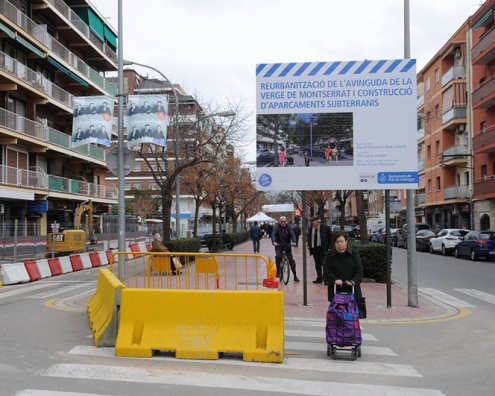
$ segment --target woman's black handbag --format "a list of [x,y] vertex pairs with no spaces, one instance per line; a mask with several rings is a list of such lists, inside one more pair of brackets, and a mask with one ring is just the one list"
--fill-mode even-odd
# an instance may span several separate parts
[[361,298],[356,297],[356,300],[359,312],[359,317],[360,319],[364,319],[367,317],[367,313],[365,297],[361,297]]

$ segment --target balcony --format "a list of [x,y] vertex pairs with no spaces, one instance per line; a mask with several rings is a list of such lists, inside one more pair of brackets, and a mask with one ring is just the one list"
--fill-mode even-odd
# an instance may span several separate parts
[[486,176],[482,178],[474,180],[473,189],[473,198],[476,199],[492,198],[495,197],[495,175],[489,175],[491,176]]
[[477,87],[473,90],[472,95],[472,104],[474,109],[486,109],[495,106],[495,76],[492,76]]
[[491,62],[495,57],[495,26],[489,30],[483,34],[483,35],[477,42],[473,44],[471,52],[471,59],[473,60],[473,64],[480,65],[485,65]]
[[456,119],[460,123],[466,122],[465,121],[467,114],[467,108],[465,104],[458,104],[460,105],[455,105],[450,109],[442,115],[442,123],[451,125],[456,122],[455,121]]
[[418,172],[424,170],[425,168],[425,161],[424,159],[419,161],[418,162]]
[[[41,123],[33,121],[9,111],[0,108],[0,128],[3,127],[30,138],[36,139],[40,141],[40,145],[44,145],[41,143],[48,143],[69,150],[71,149],[71,136],[67,134],[48,127]],[[98,160],[106,161],[106,150],[91,144],[90,145],[80,146],[72,150],[74,151],[91,157]]]
[[422,95],[417,98],[417,107],[418,109],[424,105],[424,95]]
[[426,202],[426,193],[419,193],[414,195],[415,199],[415,204],[421,204]]
[[[44,29],[32,20],[9,2],[2,1],[0,4],[0,13],[4,15],[17,25],[41,44],[50,49],[50,51],[65,62],[90,80],[96,85],[101,88],[107,93],[113,96],[117,95],[118,92],[116,87],[108,81],[103,78],[100,74],[89,66],[61,43],[53,37]],[[75,76],[75,79],[85,82],[76,76],[70,71],[69,75]],[[32,46],[36,52],[36,47]]]
[[463,165],[467,163],[467,158],[470,154],[468,146],[464,145],[455,145],[447,149],[442,152],[442,166],[454,166]]
[[495,151],[495,125],[491,125],[491,126],[479,132],[474,135],[472,141],[473,147],[473,151],[476,151],[478,153],[487,153]]
[[454,186],[448,187],[444,189],[444,198],[445,200],[452,199],[460,199],[469,198],[469,190],[467,185],[462,185],[460,186]]
[[462,79],[466,78],[466,68],[463,66],[454,66],[448,70],[442,77],[442,88],[446,85],[451,81],[455,79]]
[[18,78],[26,83],[31,87],[47,95],[55,101],[59,102],[61,104],[71,108],[73,107],[73,95],[64,90],[53,83],[42,75],[27,67],[23,64],[17,61],[6,54],[0,51],[0,69]]

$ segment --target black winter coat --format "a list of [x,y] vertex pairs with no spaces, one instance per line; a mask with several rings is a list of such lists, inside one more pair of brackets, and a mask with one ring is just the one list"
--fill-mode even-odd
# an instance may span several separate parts
[[[358,251],[348,246],[346,250],[342,253],[339,253],[334,247],[326,254],[324,266],[323,280],[328,283],[328,301],[331,302],[334,294],[334,284],[336,280],[349,281],[354,281],[354,293],[357,298],[361,298],[362,296],[360,284],[363,278],[363,269]],[[340,287],[337,287],[337,291],[339,291]],[[349,290],[341,290],[344,291],[351,291]]]

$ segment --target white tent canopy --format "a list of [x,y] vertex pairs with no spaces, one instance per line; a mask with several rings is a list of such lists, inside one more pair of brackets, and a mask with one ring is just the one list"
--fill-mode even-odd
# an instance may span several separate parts
[[260,211],[255,215],[247,219],[246,222],[252,222],[256,221],[260,223],[267,222],[277,222],[276,220],[270,217],[264,213]]
[[292,204],[272,204],[270,205],[263,205],[262,209],[267,212],[279,212],[277,213],[286,212],[293,212],[294,210],[294,205]]

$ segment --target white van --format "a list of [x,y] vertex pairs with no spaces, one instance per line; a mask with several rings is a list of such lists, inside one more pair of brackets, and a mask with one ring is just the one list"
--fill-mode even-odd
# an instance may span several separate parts
[[368,237],[371,237],[372,234],[378,230],[378,229],[383,228],[387,225],[386,224],[385,218],[371,218],[367,220],[367,227],[366,225]]

